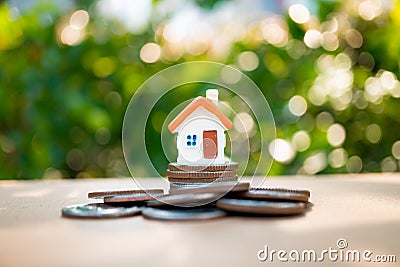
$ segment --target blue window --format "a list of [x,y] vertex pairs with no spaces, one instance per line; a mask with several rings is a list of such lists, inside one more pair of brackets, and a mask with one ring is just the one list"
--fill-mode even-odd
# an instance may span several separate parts
[[196,146],[197,144],[197,135],[193,134],[194,135],[187,135],[187,137],[186,142],[187,146]]

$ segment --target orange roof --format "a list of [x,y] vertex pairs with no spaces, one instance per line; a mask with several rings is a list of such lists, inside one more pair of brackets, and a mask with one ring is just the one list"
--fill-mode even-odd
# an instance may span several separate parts
[[168,129],[172,132],[174,132],[177,127],[192,113],[199,107],[201,106],[216,116],[221,122],[225,127],[228,130],[232,128],[232,123],[218,108],[212,101],[203,97],[199,96],[200,97],[195,98],[185,109],[181,111],[175,119],[168,125]]

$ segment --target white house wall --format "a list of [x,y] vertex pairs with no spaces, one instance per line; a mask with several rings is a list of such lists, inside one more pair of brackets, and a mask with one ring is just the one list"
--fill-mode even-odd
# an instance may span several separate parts
[[[224,133],[225,129],[216,117],[209,116],[210,113],[203,108],[203,111],[197,112],[193,112],[193,116],[189,116],[179,127],[179,133],[177,138],[178,158],[177,160],[179,164],[197,164],[201,165],[216,164],[222,164],[225,162],[224,155],[224,149],[226,145],[226,139]],[[203,156],[203,146],[202,142],[203,138],[203,131],[207,131],[210,130],[217,130],[218,153],[217,158],[213,159],[205,159]],[[192,135],[197,134],[198,141],[196,142],[196,146],[192,146],[188,147],[186,144],[187,140],[187,135]],[[204,110],[208,114],[204,114]]]

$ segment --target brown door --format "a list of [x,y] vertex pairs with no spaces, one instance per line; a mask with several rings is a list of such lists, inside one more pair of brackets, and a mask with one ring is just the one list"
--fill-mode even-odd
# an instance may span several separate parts
[[213,131],[203,131],[203,150],[204,158],[209,159],[217,158],[218,154],[218,148],[217,135],[217,131],[215,130],[211,130]]

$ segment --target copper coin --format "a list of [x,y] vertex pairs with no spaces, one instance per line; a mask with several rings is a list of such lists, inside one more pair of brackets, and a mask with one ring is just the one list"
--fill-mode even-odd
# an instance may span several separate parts
[[164,192],[163,189],[150,189],[142,190],[136,189],[134,190],[123,190],[107,191],[103,191],[89,192],[88,194],[88,198],[98,199],[102,199],[105,197],[109,197],[118,195],[135,194],[139,194],[141,193],[146,194],[144,193],[153,194],[161,194]]
[[223,210],[234,212],[250,214],[259,215],[295,215],[303,213],[305,210],[305,204],[302,202],[281,202],[260,200],[246,199],[231,199],[225,198],[217,201],[216,206]]
[[104,199],[104,203],[127,203],[138,202],[142,202],[150,200],[154,200],[156,197],[161,196],[164,194],[159,194],[151,195],[144,193],[139,193],[137,194],[118,195],[114,196],[106,197]]
[[258,188],[260,189],[251,189],[245,192],[236,192],[232,194],[232,196],[240,198],[260,199],[277,200],[283,200],[296,201],[307,202],[309,198],[306,195],[297,193],[289,192],[276,191],[272,191],[267,189],[262,189]]
[[179,189],[171,191],[170,192],[171,195],[182,194],[190,194],[211,193],[223,193],[241,191],[247,191],[249,187],[249,183],[226,182],[225,182],[221,183],[211,183],[200,187]]
[[225,164],[221,164],[203,165],[183,165],[176,163],[171,163],[168,165],[168,169],[174,171],[218,171],[233,170],[237,170],[238,168],[238,163],[234,162],[226,162]]
[[236,176],[236,172],[234,171],[212,171],[214,172],[206,171],[186,171],[188,172],[182,171],[175,171],[167,170],[167,176],[170,178],[212,178],[227,177],[231,177]]
[[238,178],[237,176],[234,176],[230,177],[226,177],[208,178],[173,178],[169,177],[168,180],[170,182],[189,183],[203,183],[222,182],[234,182],[238,180]]
[[143,217],[148,219],[161,220],[173,220],[177,221],[198,220],[203,220],[219,218],[227,215],[225,211],[212,207],[197,207],[195,208],[181,208],[171,209],[147,208],[142,211]]
[[304,189],[300,189],[282,188],[265,188],[259,187],[261,188],[251,188],[248,190],[265,190],[277,192],[288,192],[300,194],[307,195],[305,196],[309,197],[311,196],[311,192],[308,190]]
[[186,207],[190,207],[204,205],[214,201],[218,198],[218,195],[210,193],[205,193],[203,194],[194,194],[172,195],[166,195],[161,197],[156,200],[149,201],[147,202],[147,206],[152,207],[168,205],[177,205]]
[[143,208],[137,207],[130,207],[126,208],[120,207],[110,206],[103,203],[93,203],[91,204],[84,204],[68,206],[62,209],[62,217],[79,218],[94,218],[98,219],[105,218],[114,218],[131,216],[139,214]]

